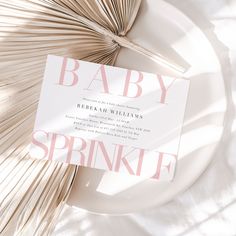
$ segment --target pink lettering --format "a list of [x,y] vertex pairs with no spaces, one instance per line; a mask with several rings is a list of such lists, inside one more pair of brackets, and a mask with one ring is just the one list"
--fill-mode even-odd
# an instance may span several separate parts
[[[76,73],[77,69],[78,71],[79,66],[80,66],[78,61],[76,60],[71,59],[63,58],[63,60],[60,76],[59,80],[59,84],[65,86],[73,86],[77,84],[78,82],[78,75]],[[73,77],[72,82],[71,84],[65,83],[65,77],[66,73],[71,73]],[[74,69],[70,70],[67,69],[68,61],[69,60],[74,62]]]
[[[87,90],[90,90],[91,84],[95,81],[97,81],[102,82],[104,90],[104,93],[109,93],[108,83],[106,74],[105,67],[104,65],[101,65],[99,69],[97,71],[94,77],[91,81],[88,87],[87,86]],[[97,79],[97,77],[100,72],[101,75],[101,79]]]
[[[171,165],[174,165],[176,161],[176,155],[172,154],[168,154],[160,152],[157,154],[159,154],[158,157],[158,161],[156,171],[154,175],[153,177],[152,175],[152,178],[159,179],[161,174],[163,170],[163,168],[167,169],[168,173],[170,172]],[[165,155],[171,155],[174,159],[175,160],[171,160],[167,163],[169,164],[164,165],[163,162],[164,157],[165,159]]]
[[[135,98],[139,97],[142,93],[142,88],[139,84],[143,79],[143,74],[140,72],[138,72],[138,78],[136,82],[132,82],[130,81],[131,79],[131,70],[127,70],[127,72],[125,82],[123,94],[123,96],[128,97]],[[128,96],[128,92],[129,90],[130,84],[136,85],[137,89],[136,95],[131,97],[132,96]]]
[[161,89],[161,94],[160,103],[163,103],[164,104],[166,99],[167,91],[173,84],[175,81],[175,80],[174,78],[170,85],[166,87],[163,80],[161,75],[157,74],[157,78]]

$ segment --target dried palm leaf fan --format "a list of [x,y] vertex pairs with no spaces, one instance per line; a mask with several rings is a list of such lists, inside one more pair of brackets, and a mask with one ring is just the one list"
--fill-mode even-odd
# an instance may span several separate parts
[[0,109],[0,235],[17,235],[47,235],[53,227],[55,216],[58,215],[70,191],[77,170],[77,166],[30,159],[28,152],[28,146],[30,141],[39,94],[45,62],[47,53],[71,57],[106,64],[114,64],[121,45],[134,50],[167,67],[172,70],[182,72],[183,68],[167,60],[159,54],[155,54],[129,41],[125,36],[130,29],[135,19],[142,0],[18,0],[0,0]]

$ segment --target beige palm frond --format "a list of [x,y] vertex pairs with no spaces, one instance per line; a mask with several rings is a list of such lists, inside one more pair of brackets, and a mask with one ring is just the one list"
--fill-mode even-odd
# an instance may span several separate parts
[[47,235],[52,228],[55,217],[60,211],[71,189],[78,167],[71,165],[31,159],[28,154],[28,147],[31,137],[45,62],[47,54],[61,55],[105,64],[114,64],[121,46],[129,48],[174,71],[183,72],[185,69],[168,60],[161,55],[152,52],[128,40],[125,36],[132,26],[139,10],[141,0],[32,0],[0,0],[0,115],[0,235],[13,235],[13,230],[15,235]]

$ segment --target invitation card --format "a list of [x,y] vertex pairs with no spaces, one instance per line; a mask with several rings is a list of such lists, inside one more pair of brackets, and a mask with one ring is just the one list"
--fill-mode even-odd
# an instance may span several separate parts
[[171,181],[173,177],[178,158],[178,151],[189,85],[188,80],[161,75],[120,68],[57,56],[49,55],[47,59],[45,71],[32,139],[30,147],[30,155],[34,158],[45,159],[89,167],[124,173],[139,176],[149,177],[158,180]]

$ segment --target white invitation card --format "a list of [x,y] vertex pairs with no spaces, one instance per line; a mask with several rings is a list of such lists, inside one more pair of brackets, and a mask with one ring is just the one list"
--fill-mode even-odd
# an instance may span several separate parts
[[174,173],[178,158],[178,151],[189,85],[189,80],[174,78],[158,74],[154,74],[99,64],[57,56],[49,55],[47,59],[45,71],[32,139],[30,150],[30,155],[34,158],[45,159],[112,171],[125,173],[138,176],[144,176],[159,180],[169,181],[173,179]]

